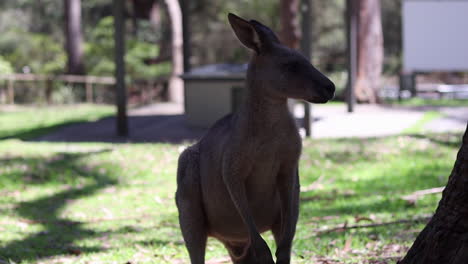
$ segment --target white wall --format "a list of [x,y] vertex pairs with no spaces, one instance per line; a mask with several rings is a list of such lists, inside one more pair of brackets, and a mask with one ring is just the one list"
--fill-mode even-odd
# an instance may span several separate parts
[[468,71],[468,0],[404,0],[403,7],[403,35],[404,71]]

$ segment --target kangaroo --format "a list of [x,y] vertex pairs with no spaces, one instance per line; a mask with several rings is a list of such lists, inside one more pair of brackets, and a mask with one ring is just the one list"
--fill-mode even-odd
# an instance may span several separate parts
[[295,232],[299,208],[299,183],[298,164],[302,143],[294,120],[288,110],[287,98],[301,99],[314,103],[325,103],[334,97],[335,85],[326,77],[312,66],[306,58],[299,53],[282,45],[271,29],[254,20],[247,21],[233,14],[229,14],[228,19],[235,34],[242,44],[254,52],[249,64],[246,81],[246,97],[238,111],[217,121],[200,141],[184,150],[178,160],[176,202],[179,213],[180,226],[192,264],[204,264],[206,242],[209,235],[223,242],[234,264],[247,263],[270,264],[275,263],[269,248],[260,233],[271,230],[277,246],[276,255],[276,263],[283,264],[290,263],[292,243]]

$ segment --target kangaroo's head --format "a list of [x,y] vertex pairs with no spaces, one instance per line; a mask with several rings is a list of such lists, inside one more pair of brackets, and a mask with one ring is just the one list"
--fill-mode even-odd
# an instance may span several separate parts
[[260,23],[254,20],[247,21],[233,14],[229,14],[228,18],[235,34],[242,44],[255,52],[249,66],[248,79],[254,79],[252,81],[256,82],[254,89],[263,89],[261,92],[266,95],[278,98],[288,98],[301,99],[313,103],[325,103],[333,98],[335,91],[335,84],[314,67],[311,64],[302,54],[281,44],[277,37],[271,29]]

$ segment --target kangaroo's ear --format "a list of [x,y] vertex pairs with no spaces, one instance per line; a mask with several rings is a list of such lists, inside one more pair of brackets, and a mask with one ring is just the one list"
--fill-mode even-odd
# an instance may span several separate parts
[[231,13],[228,14],[228,19],[235,34],[242,44],[258,53],[260,52],[261,44],[260,38],[257,32],[253,26],[247,21]]

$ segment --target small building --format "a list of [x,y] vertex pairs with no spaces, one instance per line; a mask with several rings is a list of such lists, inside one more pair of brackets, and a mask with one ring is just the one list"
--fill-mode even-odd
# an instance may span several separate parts
[[247,64],[213,64],[192,69],[191,71],[181,76],[184,81],[185,107],[185,113],[188,124],[193,127],[208,128],[216,121],[225,115],[230,113],[236,110],[242,100],[243,92],[245,88],[245,81],[247,68]]

